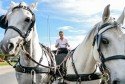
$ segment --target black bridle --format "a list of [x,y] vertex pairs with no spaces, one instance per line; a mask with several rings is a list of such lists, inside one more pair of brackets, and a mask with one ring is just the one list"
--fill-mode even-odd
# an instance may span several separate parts
[[[101,50],[101,46],[100,46],[102,38],[102,34],[110,29],[117,27],[116,28],[118,27],[117,21],[116,23],[115,20],[113,24],[107,23],[103,24],[102,26],[98,28],[98,32],[94,38],[93,45],[94,47],[96,42],[97,48],[97,50],[99,54],[99,56],[101,63],[100,70],[103,72],[108,70],[108,69],[105,64],[106,62],[116,60],[122,59],[125,60],[125,55],[115,55],[105,58]],[[109,73],[110,75],[110,72]]]
[[[21,33],[23,32],[16,27],[14,26],[7,26],[5,29],[4,27],[5,31],[5,34],[8,29],[12,29],[18,33],[21,37],[25,39],[26,38],[28,37],[31,30],[32,30],[35,23],[35,15],[34,14],[29,7],[24,6],[20,5],[17,6],[12,9],[12,11],[16,9],[20,9],[21,8],[29,11],[32,15],[31,23],[30,24],[26,32],[27,33]],[[7,23],[6,25],[8,25]],[[6,20],[6,22],[7,22],[7,21]]]

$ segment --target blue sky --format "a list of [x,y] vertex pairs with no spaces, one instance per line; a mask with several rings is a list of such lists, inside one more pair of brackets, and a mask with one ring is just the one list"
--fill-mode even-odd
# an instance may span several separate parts
[[[40,0],[39,3],[37,7],[37,11],[34,11],[36,16],[36,24],[39,37],[41,43],[42,43],[45,45],[50,47],[50,43],[53,50],[55,42],[55,41],[58,37],[58,31],[63,30],[65,34],[65,37],[68,39],[71,46],[71,49],[75,48],[78,44],[82,42],[85,36],[94,25],[95,24],[100,21],[101,21],[102,13],[106,5],[110,4],[111,14],[112,17],[118,18],[122,11],[125,6],[125,0]],[[11,0],[0,0],[0,15],[5,14],[7,9],[8,9],[10,4]],[[35,0],[12,0],[17,3],[24,1],[28,4],[35,2]],[[0,29],[0,40],[2,39],[4,34],[4,30]],[[50,34],[49,32],[50,30]]]

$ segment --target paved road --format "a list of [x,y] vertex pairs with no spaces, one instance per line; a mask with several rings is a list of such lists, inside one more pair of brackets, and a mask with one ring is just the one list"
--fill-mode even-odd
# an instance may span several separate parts
[[15,73],[12,67],[8,66],[4,67],[0,67],[0,84],[17,84],[16,78],[15,77]]

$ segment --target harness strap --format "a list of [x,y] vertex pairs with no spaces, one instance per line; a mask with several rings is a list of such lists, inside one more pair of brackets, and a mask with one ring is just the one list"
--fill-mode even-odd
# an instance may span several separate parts
[[16,31],[16,33],[17,31],[19,35],[24,38],[26,37],[25,34],[22,34],[21,30],[20,30],[14,26],[8,26],[5,31],[5,34],[8,29],[12,29]]
[[[101,74],[97,73],[94,73],[90,74],[79,74],[80,78],[81,76],[81,81],[88,81],[100,79],[102,77]],[[69,81],[74,81],[74,82],[78,81],[79,77],[77,75],[73,74],[69,74],[67,75],[63,78]]]
[[43,65],[39,63],[31,57],[29,53],[23,48],[25,47],[22,47],[27,57],[35,63],[43,67],[51,69],[55,69],[55,67],[51,66],[49,66]]
[[106,58],[105,58],[104,62],[113,60],[120,59],[124,59],[125,61],[125,55],[117,55],[113,56],[110,57]]
[[[47,47],[40,43],[41,48],[42,47],[45,54],[49,54],[48,55],[50,58],[51,62],[50,66],[52,66],[56,68],[54,60],[55,60],[54,56],[51,51],[51,49],[47,48]],[[45,53],[46,52],[48,53]]]
[[101,62],[100,69],[103,73],[104,70],[108,70],[105,64],[105,62],[109,61],[118,60],[120,59],[125,60],[125,55],[116,55],[106,58],[104,58],[103,54],[100,52],[98,52],[102,54],[100,54],[100,59],[102,63]]
[[15,69],[17,72],[26,73],[30,74],[32,71],[35,71],[36,74],[43,73],[49,73],[50,71],[50,69],[49,68],[41,67],[29,67],[17,65],[15,68]]
[[36,73],[33,69],[30,74],[31,74],[32,84],[36,84]]
[[72,59],[72,65],[75,73],[78,78],[80,77],[76,69],[76,67],[74,63],[73,56],[71,57]]

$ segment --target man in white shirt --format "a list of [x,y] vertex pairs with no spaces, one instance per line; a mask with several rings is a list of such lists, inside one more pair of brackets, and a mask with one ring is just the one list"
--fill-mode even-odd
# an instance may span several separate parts
[[65,37],[64,39],[64,35],[63,31],[59,31],[59,34],[60,38],[56,40],[56,45],[55,46],[58,50],[58,54],[63,53],[67,54],[68,52],[67,46],[68,47],[70,47],[69,43],[68,45],[68,41]]

